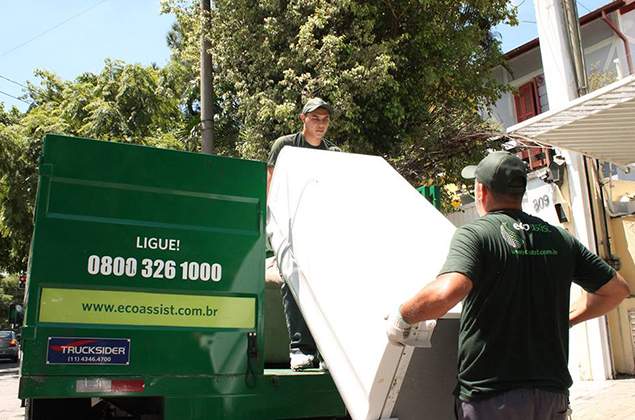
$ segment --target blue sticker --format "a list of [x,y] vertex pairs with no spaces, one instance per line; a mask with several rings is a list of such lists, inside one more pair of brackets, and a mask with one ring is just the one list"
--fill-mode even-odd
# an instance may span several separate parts
[[47,364],[66,364],[89,365],[128,365],[130,360],[130,339],[112,338],[61,337],[48,337]]

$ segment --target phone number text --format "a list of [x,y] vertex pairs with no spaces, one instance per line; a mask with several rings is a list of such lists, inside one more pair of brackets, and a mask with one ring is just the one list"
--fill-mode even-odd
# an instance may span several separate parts
[[185,280],[194,280],[219,282],[222,278],[222,267],[220,263],[194,262],[183,262],[178,264],[172,260],[151,259],[147,258],[143,259],[139,262],[136,258],[132,257],[125,258],[121,257],[91,255],[88,257],[87,270],[90,275],[112,276],[119,277],[135,277],[138,273],[144,278],[169,279],[179,278]]

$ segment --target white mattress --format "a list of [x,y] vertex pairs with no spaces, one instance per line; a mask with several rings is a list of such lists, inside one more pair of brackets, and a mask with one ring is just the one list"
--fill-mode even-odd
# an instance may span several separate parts
[[[440,400],[438,395],[424,396],[426,386],[438,390],[438,383],[454,384],[456,360],[456,322],[440,322],[432,337],[433,349],[417,349],[417,358],[435,357],[434,366],[448,366],[442,369],[408,369],[414,349],[389,343],[385,335],[384,316],[430,281],[434,280],[446,257],[454,226],[380,157],[285,147],[278,157],[268,197],[267,231],[280,268],[291,288],[353,420],[388,418],[398,415],[403,419],[414,416],[405,411],[431,410],[433,405],[452,403],[449,388],[447,401]],[[420,397],[397,403],[402,385],[413,387],[409,392]],[[459,304],[445,317],[456,320],[461,312]],[[448,328],[448,332],[440,333],[438,328]]]

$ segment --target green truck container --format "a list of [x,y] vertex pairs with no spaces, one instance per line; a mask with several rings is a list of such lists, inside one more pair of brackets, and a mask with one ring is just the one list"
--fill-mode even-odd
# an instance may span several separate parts
[[314,371],[296,373],[276,361],[266,361],[266,346],[286,348],[289,343],[269,340],[265,332],[276,329],[266,322],[280,323],[280,308],[265,305],[264,261],[265,257],[265,163],[117,143],[51,135],[44,139],[28,275],[19,397],[27,402],[27,419],[238,419],[261,420],[308,418],[334,418],[346,415],[344,406],[328,372]]

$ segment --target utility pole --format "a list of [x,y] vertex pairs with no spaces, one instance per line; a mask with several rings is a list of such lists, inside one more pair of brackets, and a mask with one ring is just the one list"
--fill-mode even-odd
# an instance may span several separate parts
[[573,64],[577,90],[577,96],[582,96],[588,93],[588,81],[586,73],[580,30],[579,19],[576,7],[576,2],[569,0],[562,0],[564,12],[564,22],[566,31],[568,35],[571,58]]
[[210,6],[210,0],[201,0],[201,46],[200,73],[201,113],[202,151],[202,153],[210,154],[214,154],[214,102],[213,79],[213,66],[211,53],[209,52],[211,47],[208,36],[211,27]]
[[[587,93],[587,83],[584,65],[584,53],[581,45],[579,23],[575,3],[571,0],[534,0],[542,61],[550,111],[563,108],[576,98]],[[567,167],[570,203],[573,215],[572,222],[577,238],[593,252],[597,252],[593,215],[586,159],[582,154],[564,150],[559,151],[565,158]],[[586,342],[586,364],[582,364],[582,354],[572,353],[569,366],[575,379],[605,379],[611,377],[611,364],[607,336],[606,320],[602,317],[585,323],[582,328],[571,329],[571,348],[576,347],[575,343]]]

